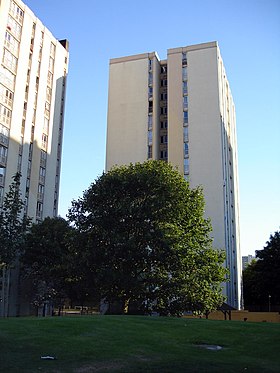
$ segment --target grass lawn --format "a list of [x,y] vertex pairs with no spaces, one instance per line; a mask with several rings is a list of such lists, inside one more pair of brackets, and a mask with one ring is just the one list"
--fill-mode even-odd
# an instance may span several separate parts
[[[156,317],[128,316],[80,316],[76,317],[28,318],[18,318],[0,319],[0,372],[10,373],[41,372],[48,373],[57,372],[78,373],[101,372],[213,372],[280,372],[280,324],[272,323],[255,323],[231,321],[216,321],[200,319],[191,319]],[[221,350],[208,350],[200,346],[206,344],[223,346]],[[55,356],[57,360],[42,360],[41,356]]]

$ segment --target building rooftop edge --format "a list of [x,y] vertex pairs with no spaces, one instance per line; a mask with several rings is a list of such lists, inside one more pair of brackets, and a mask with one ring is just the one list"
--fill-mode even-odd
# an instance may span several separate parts
[[[167,54],[170,54],[179,53],[209,48],[218,47],[218,43],[217,41],[213,41],[211,42],[201,43],[183,47],[172,48],[167,50]],[[146,53],[138,54],[127,56],[119,57],[110,59],[110,64],[132,61],[151,58],[156,57],[157,60],[162,62],[167,60],[165,59],[161,61],[157,53],[158,52],[149,52],[151,53]]]
[[180,47],[168,49],[167,53],[170,54],[179,53],[197,50],[210,48],[217,47],[218,47],[218,43],[217,41],[213,41],[211,42],[201,43],[183,47]]

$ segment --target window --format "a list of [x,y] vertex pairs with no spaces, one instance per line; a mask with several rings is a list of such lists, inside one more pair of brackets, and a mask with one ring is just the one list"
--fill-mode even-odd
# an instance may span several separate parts
[[187,54],[188,53],[184,52],[182,54],[182,63],[183,65],[187,64]]
[[47,102],[45,102],[45,114],[48,119],[50,116],[50,104]]
[[182,70],[182,77],[183,81],[186,81],[187,79],[187,67],[183,67]]
[[12,16],[21,24],[22,24],[23,20],[24,13],[22,9],[18,7],[18,5],[13,1],[11,1],[10,4],[10,8],[9,10]]
[[160,140],[161,144],[166,144],[167,142],[167,135],[162,135],[161,137],[160,135]]
[[47,86],[46,93],[46,100],[49,102],[51,102],[52,89],[51,88]]
[[153,84],[153,75],[150,71],[149,74],[148,84],[151,85]]
[[44,37],[44,33],[45,32],[41,31],[40,41],[40,45],[42,48]]
[[20,24],[17,23],[15,19],[13,19],[9,14],[8,19],[7,29],[14,35],[14,37],[18,40],[20,40],[21,34],[21,28]]
[[33,148],[33,143],[30,143],[29,148],[29,160],[33,159],[32,158]]
[[167,121],[161,121],[160,124],[161,129],[167,129],[168,126]]
[[0,206],[2,206],[4,194],[4,188],[0,187]]
[[36,118],[36,109],[33,109],[32,123],[35,124]]
[[162,79],[161,81],[161,85],[162,87],[167,86],[167,79]]
[[184,143],[184,156],[186,159],[189,155],[189,150],[188,143]]
[[48,71],[47,84],[51,87],[52,87],[53,75],[50,71]]
[[153,102],[151,101],[149,101],[149,113],[152,113],[153,111]]
[[161,114],[163,115],[167,115],[167,107],[161,107]]
[[22,120],[21,133],[22,138],[24,136],[25,126],[25,119]]
[[45,168],[46,167],[47,157],[47,153],[45,151],[41,150],[40,161],[40,165]]
[[186,125],[183,129],[184,133],[184,142],[187,142],[189,139],[188,132],[188,128]]
[[167,93],[161,93],[160,99],[163,101],[166,101],[167,99]]
[[8,32],[6,32],[5,35],[5,45],[10,51],[16,55],[18,55],[19,46],[19,42]]
[[9,128],[10,126],[11,121],[11,117],[12,113],[11,110],[10,110],[4,106],[0,104],[0,121],[4,124],[6,124]]
[[148,118],[148,130],[152,129],[153,119],[152,115],[149,115]]
[[184,111],[183,114],[183,116],[184,124],[188,123],[188,111]]
[[41,202],[37,202],[36,216],[38,219],[42,219],[43,205]]
[[13,93],[8,89],[1,84],[0,85],[0,101],[4,104],[10,107],[12,107],[13,99]]
[[189,94],[188,93],[188,86],[186,81],[184,81],[183,84],[183,95]]
[[0,67],[0,79],[3,84],[8,88],[12,90],[14,90],[15,80],[15,75],[7,69],[5,67],[1,66]]
[[149,159],[152,158],[152,146],[150,145],[148,145],[148,157]]
[[54,59],[56,47],[55,46],[52,42],[50,48],[50,53],[51,57],[53,57]]
[[183,99],[183,108],[186,109],[188,108],[188,96],[184,96]]
[[149,59],[149,71],[151,71],[153,67],[153,60],[151,59]]
[[0,146],[0,164],[1,164],[5,166],[7,161],[7,152],[8,152],[7,148],[1,145]]
[[26,118],[27,106],[27,102],[24,102],[23,109],[23,117]]
[[189,174],[189,158],[185,158],[184,161],[184,174],[187,175]]
[[5,176],[6,168],[0,166],[0,186],[3,187],[4,185],[4,180]]
[[164,150],[160,152],[160,158],[163,159],[167,159],[168,154],[167,150]]
[[39,182],[40,184],[44,184],[45,183],[46,169],[40,166],[39,173]]
[[35,127],[36,126],[32,125],[31,130],[31,142],[35,141],[34,140],[34,137]]
[[49,131],[49,119],[45,117],[44,118],[43,131],[46,133],[50,132]]
[[153,94],[153,87],[149,87],[148,93],[149,95],[149,99],[152,98]]
[[40,73],[41,63],[42,62],[38,61],[37,70],[37,74],[39,77]]
[[41,176],[45,177],[46,173],[46,172],[45,168],[40,167],[39,174]]
[[152,145],[152,132],[150,129],[148,132],[148,144],[151,145]]
[[17,58],[10,52],[6,49],[4,47],[3,62],[8,69],[15,73],[17,68]]
[[2,134],[6,136],[9,136],[9,129],[4,126],[0,124],[0,134]]
[[48,140],[48,136],[46,134],[42,134],[42,148],[46,150],[47,148]]
[[54,69],[54,60],[51,56],[49,59],[49,71],[53,73]]
[[38,186],[38,191],[37,198],[39,201],[43,201],[44,193],[44,185],[40,184]]

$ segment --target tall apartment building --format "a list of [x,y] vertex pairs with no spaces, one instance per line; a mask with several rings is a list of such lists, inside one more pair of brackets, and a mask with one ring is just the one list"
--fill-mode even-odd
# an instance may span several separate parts
[[0,2],[0,54],[1,58],[0,75],[0,205],[13,177],[18,170],[22,173],[21,186],[22,194],[25,200],[25,211],[34,221],[43,219],[45,216],[57,216],[63,125],[65,88],[68,63],[68,44],[66,40],[58,41],[23,2],[19,0],[5,0]]
[[226,266],[230,271],[230,281],[223,286],[227,299],[227,303],[239,309],[241,302],[241,260],[239,242],[239,215],[238,192],[237,156],[235,109],[219,48],[216,42],[200,44],[168,50],[167,59],[161,61],[155,52],[113,59],[110,62],[106,165],[108,171],[112,166],[144,161],[148,159],[165,160],[175,165],[192,187],[202,185],[206,202],[205,216],[212,219],[214,246],[226,250]]
[[244,270],[248,267],[247,266],[251,264],[253,260],[257,259],[256,258],[254,255],[250,255],[250,254],[246,256],[242,256],[242,270]]
[[[9,189],[13,176],[19,171],[22,175],[20,188],[25,205],[25,212],[35,223],[49,216],[53,217],[57,215],[59,188],[64,112],[64,103],[68,62],[68,44],[67,40],[58,41],[25,4],[20,0],[0,0],[0,7],[0,208],[1,208],[5,194]],[[3,279],[2,288],[2,299],[5,286],[5,279]],[[2,314],[8,314],[8,310],[1,310]],[[9,291],[4,297],[9,297]]]

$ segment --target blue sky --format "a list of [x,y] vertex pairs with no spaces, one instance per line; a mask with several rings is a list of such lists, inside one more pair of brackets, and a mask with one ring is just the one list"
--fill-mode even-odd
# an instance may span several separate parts
[[161,59],[165,59],[167,49],[216,40],[219,44],[236,106],[238,145],[240,201],[241,247],[243,256],[262,249],[271,234],[280,228],[280,24],[280,0],[198,0],[194,1],[186,0],[142,0],[138,2],[129,0],[107,0],[102,1],[90,0],[25,0],[25,2],[58,40],[68,38],[70,45],[70,60],[67,92],[59,212],[62,217],[66,215],[72,199],[77,199],[104,170],[105,157],[109,59],[134,54],[157,51]]

